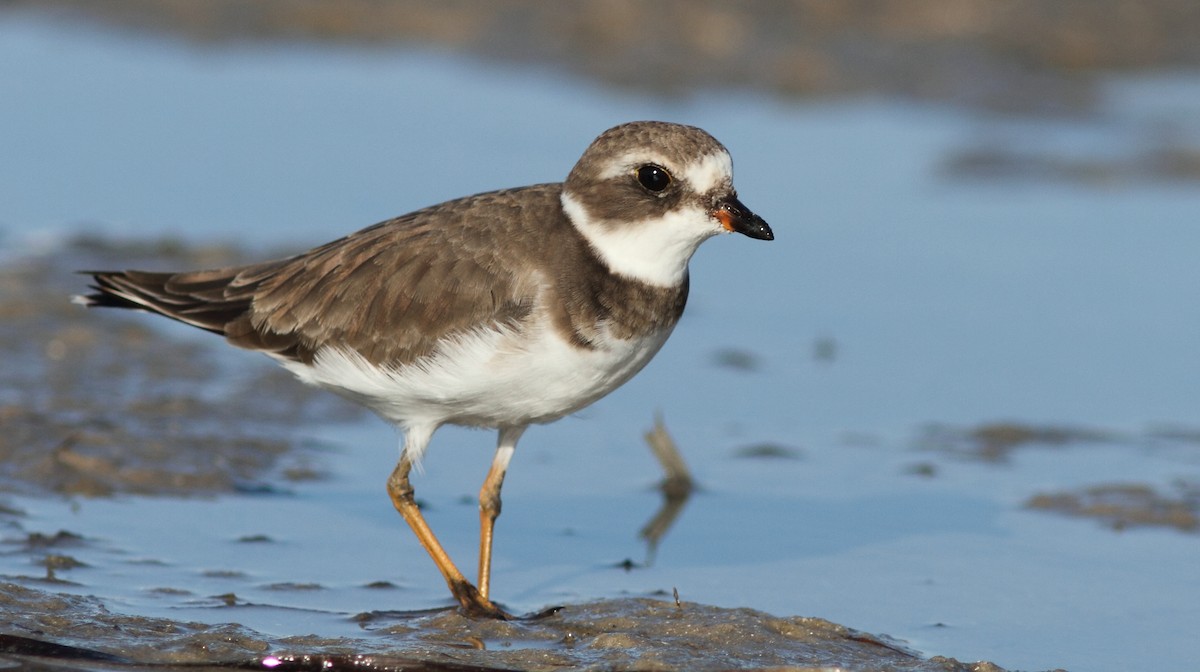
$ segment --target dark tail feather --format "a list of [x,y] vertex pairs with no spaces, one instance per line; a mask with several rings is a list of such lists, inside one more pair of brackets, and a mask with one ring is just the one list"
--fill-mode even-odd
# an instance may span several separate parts
[[271,280],[274,272],[290,261],[280,260],[242,267],[175,273],[162,273],[138,271],[81,271],[93,278],[92,293],[74,297],[73,301],[89,307],[111,307],[149,311],[224,336],[232,344],[239,347],[263,352],[279,358],[310,362],[315,352],[298,334],[290,332],[281,334],[256,324],[251,318],[251,307],[256,292],[262,284]]
[[184,273],[161,273],[137,271],[82,271],[93,278],[92,293],[74,298],[75,302],[90,307],[109,307],[146,310],[217,334],[226,335],[226,325],[245,315],[250,306],[251,296],[246,292],[227,292],[226,289],[241,269],[222,269],[217,271],[203,271]]

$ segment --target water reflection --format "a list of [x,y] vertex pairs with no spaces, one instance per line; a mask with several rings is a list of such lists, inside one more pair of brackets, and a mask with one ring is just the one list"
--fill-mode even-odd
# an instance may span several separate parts
[[657,414],[653,428],[645,434],[645,440],[665,472],[665,476],[658,486],[664,499],[659,510],[639,531],[639,537],[646,542],[647,548],[645,566],[653,565],[660,542],[675,522],[690,498],[695,486],[691,475],[674,440],[667,431],[661,415]]

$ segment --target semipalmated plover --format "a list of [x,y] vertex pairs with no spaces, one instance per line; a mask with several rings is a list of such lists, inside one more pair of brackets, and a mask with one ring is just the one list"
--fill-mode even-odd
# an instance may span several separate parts
[[[661,122],[634,122],[611,128],[593,141],[563,183],[542,184],[461,198],[383,222],[294,257],[239,267],[173,273],[136,271],[92,272],[95,292],[77,299],[85,305],[147,310],[224,336],[230,344],[269,355],[304,382],[333,391],[369,408],[402,432],[400,458],[387,483],[390,499],[435,562],[464,611],[471,614],[505,617],[489,598],[492,530],[501,508],[500,490],[518,439],[530,424],[550,422],[591,404],[628,380],[660,350],[682,313],[688,293],[688,262],[700,243],[717,234],[734,231],[756,239],[773,240],[771,228],[738,200],[732,181],[732,161],[725,147],[700,128]],[[478,586],[472,585],[450,559],[416,506],[408,474],[441,424],[497,428],[498,447],[479,496],[481,528]]]

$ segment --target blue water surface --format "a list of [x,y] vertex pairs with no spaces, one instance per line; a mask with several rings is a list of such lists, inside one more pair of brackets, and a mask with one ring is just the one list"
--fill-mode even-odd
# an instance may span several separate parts
[[[195,242],[235,241],[266,254],[304,249],[386,218],[450,198],[501,187],[561,180],[595,134],[625,120],[655,118],[701,125],[731,148],[741,199],[773,225],[774,243],[727,236],[707,243],[692,263],[692,303],[672,339],[648,369],[618,392],[576,416],[526,434],[507,479],[495,557],[494,594],[517,612],[569,601],[678,589],[682,599],[824,618],[901,639],[925,652],[1019,668],[1101,670],[1186,669],[1200,657],[1199,537],[1160,528],[1113,532],[1094,521],[1057,517],[1022,507],[1034,493],[1112,482],[1170,483],[1200,478],[1200,450],[1193,443],[1155,449],[1146,438],[1156,427],[1194,427],[1200,394],[1199,189],[1196,183],[1130,179],[1095,185],[1048,179],[981,181],[949,176],[943,168],[955,153],[983,142],[1098,157],[1119,154],[1167,122],[1184,141],[1198,135],[1200,76],[1179,72],[1110,82],[1096,117],[1023,120],[871,97],[823,101],[784,100],[751,91],[697,93],[684,99],[620,92],[539,69],[494,64],[446,53],[290,45],[198,45],[8,16],[0,21],[0,246],[7,258],[36,252],[84,230],[127,239],[176,237]],[[294,496],[203,499],[21,500],[31,527],[83,529],[103,542],[69,590],[102,596],[113,610],[218,622],[232,617],[209,597],[233,591],[248,602],[321,610],[241,609],[232,618],[269,634],[356,634],[345,613],[444,605],[444,584],[384,497],[383,483],[396,457],[396,437],[384,423],[370,419],[313,429],[334,479],[296,486]],[[486,472],[494,436],[450,428],[438,434],[415,486],[452,555],[470,567],[477,535],[472,496]],[[964,427],[997,420],[1103,429],[1119,440],[1019,452],[1001,466],[918,451],[922,429],[931,422]],[[659,507],[656,467],[640,436],[661,412],[702,486],[660,546],[651,567],[627,572],[615,566],[647,555],[636,533]],[[767,443],[791,449],[792,458],[738,458],[738,448]],[[719,365],[719,351],[747,352],[756,366],[745,369]],[[932,479],[913,475],[913,464],[937,462]],[[311,591],[271,588],[287,582],[323,586]],[[236,543],[261,532],[277,544]],[[184,585],[190,596],[155,589]],[[386,579],[394,590],[363,588]]]

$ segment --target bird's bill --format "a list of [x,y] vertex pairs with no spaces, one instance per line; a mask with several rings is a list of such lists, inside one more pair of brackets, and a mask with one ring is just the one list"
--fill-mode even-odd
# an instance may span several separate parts
[[729,196],[719,201],[713,215],[727,231],[740,233],[754,239],[767,240],[773,240],[774,236],[771,228],[761,217],[755,214],[734,196]]

